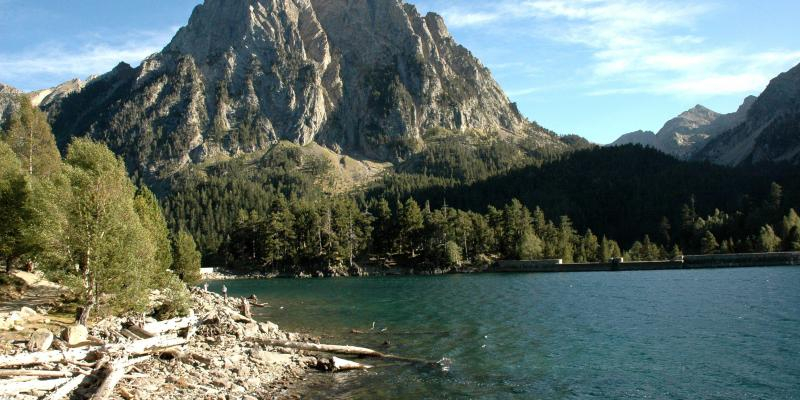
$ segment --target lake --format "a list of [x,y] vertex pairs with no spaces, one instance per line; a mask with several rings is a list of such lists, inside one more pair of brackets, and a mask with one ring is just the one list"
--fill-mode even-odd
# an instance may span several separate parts
[[[370,371],[339,374],[313,374],[302,389],[308,398],[367,399],[800,399],[800,267],[771,268],[544,274],[495,274],[291,280],[227,281],[230,295],[246,296],[254,293],[273,307],[253,310],[258,319],[271,320],[286,330],[318,334],[325,343],[365,346],[393,354],[432,360],[450,359],[450,369],[404,363],[365,360],[379,367]],[[209,289],[219,291],[221,282],[212,282]],[[370,333],[353,334],[353,328]]]

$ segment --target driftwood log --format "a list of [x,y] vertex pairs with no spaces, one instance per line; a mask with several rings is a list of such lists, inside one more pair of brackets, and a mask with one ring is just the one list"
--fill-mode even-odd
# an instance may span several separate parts
[[141,357],[134,359],[121,359],[107,365],[107,374],[105,379],[92,397],[91,400],[104,400],[109,398],[113,393],[116,386],[125,375],[127,369],[134,365],[145,361],[149,359],[149,357]]
[[2,369],[0,372],[0,377],[15,377],[24,376],[44,378],[60,378],[71,377],[75,375],[75,373],[68,371],[57,371],[35,370],[29,370],[15,369],[17,370]]
[[50,391],[70,381],[70,378],[59,378],[61,379],[37,380],[18,382],[4,382],[0,387],[0,395],[14,395],[22,393],[28,393],[34,391]]
[[50,394],[46,397],[46,400],[62,400],[66,398],[76,389],[81,385],[86,378],[86,376],[78,375],[67,382],[61,386],[55,391]]

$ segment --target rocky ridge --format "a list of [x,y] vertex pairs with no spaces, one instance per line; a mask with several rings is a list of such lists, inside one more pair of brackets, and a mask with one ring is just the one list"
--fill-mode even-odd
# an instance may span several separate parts
[[800,165],[800,65],[799,65],[773,79],[762,94],[754,102],[742,123],[728,130],[712,140],[700,151],[694,157],[699,160],[706,160],[725,165],[755,164],[762,162],[788,162]]
[[624,135],[610,145],[615,146],[629,144],[638,144],[655,149],[682,159],[688,159],[705,146],[708,142],[722,133],[744,122],[750,108],[754,104],[756,97],[748,96],[736,112],[728,114],[719,114],[699,104],[665,123],[658,133],[639,131]]
[[544,146],[567,147],[552,134],[525,120],[488,71],[468,50],[454,42],[440,16],[430,13],[422,17],[414,6],[398,0],[207,0],[195,9],[189,21],[162,51],[148,58],[137,68],[123,63],[51,109],[54,130],[62,146],[73,136],[88,135],[107,143],[133,166],[151,176],[168,174],[188,164],[259,151],[282,139],[303,145],[315,142],[339,152],[381,161],[401,160],[418,145],[427,129],[438,127],[459,131],[471,129],[492,133],[494,137],[506,140],[533,136]]

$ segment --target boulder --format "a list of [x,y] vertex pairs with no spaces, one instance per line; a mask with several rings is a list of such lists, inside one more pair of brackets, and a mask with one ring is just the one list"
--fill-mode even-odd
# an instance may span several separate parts
[[244,325],[244,337],[247,338],[256,338],[260,336],[259,325],[256,323],[248,323]]
[[22,307],[20,310],[20,314],[23,318],[27,319],[35,316],[39,314],[34,310],[28,307]]
[[77,324],[66,327],[62,334],[62,338],[68,345],[73,346],[86,342],[88,339],[88,331],[86,327],[80,324]]
[[54,337],[53,333],[46,329],[37,329],[31,336],[27,344],[27,349],[32,352],[44,351],[48,351],[53,342]]

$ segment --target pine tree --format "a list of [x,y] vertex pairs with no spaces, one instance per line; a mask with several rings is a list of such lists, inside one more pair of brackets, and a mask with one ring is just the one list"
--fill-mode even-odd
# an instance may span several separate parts
[[172,268],[175,273],[180,279],[188,284],[193,285],[197,283],[201,280],[201,261],[202,257],[199,251],[192,235],[187,232],[182,230],[175,236],[174,245],[174,262]]
[[788,251],[800,251],[800,227],[796,226],[791,229],[791,230],[787,236],[785,248]]
[[542,242],[540,238],[536,236],[531,227],[528,227],[521,235],[517,244],[516,253],[517,253],[515,258],[522,260],[532,260],[541,259],[543,250],[542,247]]
[[716,253],[719,248],[719,245],[715,236],[711,231],[706,231],[701,241],[701,254],[712,254]]
[[399,234],[401,249],[410,253],[411,257],[415,257],[417,248],[420,242],[417,236],[424,226],[424,222],[422,214],[418,204],[413,198],[408,198],[399,213]]
[[781,245],[781,241],[779,237],[775,234],[774,230],[771,225],[766,225],[759,230],[758,243],[760,251],[767,252],[771,252],[778,251]]
[[146,186],[142,186],[137,192],[134,201],[134,206],[137,213],[143,226],[149,233],[150,240],[152,240],[156,250],[155,256],[157,261],[161,268],[165,271],[171,268],[173,262],[171,244],[169,237],[169,230],[161,208],[155,195]]

